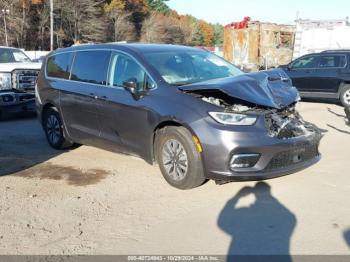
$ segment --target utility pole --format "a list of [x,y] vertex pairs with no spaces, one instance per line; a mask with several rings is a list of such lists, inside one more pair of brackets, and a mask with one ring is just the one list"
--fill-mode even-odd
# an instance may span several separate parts
[[4,22],[5,36],[6,46],[8,46],[8,42],[7,27],[6,18],[6,14],[9,14],[10,10],[9,12],[9,9],[2,9],[3,16],[4,18]]
[[53,51],[53,47],[54,45],[53,46],[54,36],[54,23],[53,4],[53,0],[50,0],[50,51]]

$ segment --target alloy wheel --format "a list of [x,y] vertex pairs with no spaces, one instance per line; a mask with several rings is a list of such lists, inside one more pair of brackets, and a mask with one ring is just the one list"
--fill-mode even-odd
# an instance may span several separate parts
[[61,136],[60,124],[59,121],[55,115],[49,115],[48,120],[47,118],[46,128],[49,140],[53,144],[59,143],[58,142]]
[[163,165],[167,174],[174,180],[179,181],[185,178],[187,174],[188,170],[188,157],[184,147],[180,142],[174,139],[171,139],[166,142],[163,146],[162,153]]
[[343,95],[344,102],[349,106],[350,106],[350,89],[346,91]]

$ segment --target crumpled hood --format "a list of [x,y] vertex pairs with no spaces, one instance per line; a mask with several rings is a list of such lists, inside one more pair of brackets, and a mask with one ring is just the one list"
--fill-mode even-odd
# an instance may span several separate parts
[[279,109],[283,108],[299,100],[300,98],[298,91],[292,84],[291,80],[282,69],[274,69],[272,70],[264,71],[239,75],[239,76],[220,79],[216,79],[204,82],[181,86],[180,89],[184,91],[213,90],[219,90],[232,97],[240,99],[254,104]]

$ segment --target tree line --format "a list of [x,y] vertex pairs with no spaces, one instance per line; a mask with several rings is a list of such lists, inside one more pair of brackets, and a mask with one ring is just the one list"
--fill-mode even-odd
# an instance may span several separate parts
[[[219,24],[212,24],[189,15],[180,15],[169,7],[166,0],[54,0],[54,48],[68,47],[73,44],[86,43],[115,42],[119,41],[180,44],[196,46],[208,46],[221,45],[223,40],[223,27]],[[6,22],[9,45],[30,50],[50,50],[50,0],[0,0],[0,41],[5,46],[5,33],[4,14],[6,18]],[[9,10],[9,13],[1,12],[3,10]]]

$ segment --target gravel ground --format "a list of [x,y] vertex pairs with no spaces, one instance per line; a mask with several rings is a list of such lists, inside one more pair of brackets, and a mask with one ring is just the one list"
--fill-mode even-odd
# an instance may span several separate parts
[[188,191],[180,191],[166,184],[157,166],[151,166],[138,158],[116,154],[85,146],[68,151],[55,151],[48,146],[37,120],[32,118],[0,121],[0,250],[0,254],[211,254],[225,255],[230,253],[253,254],[335,254],[350,255],[350,174],[349,170],[350,152],[350,127],[346,122],[342,108],[338,105],[302,102],[298,108],[306,119],[316,124],[326,132],[320,150],[324,157],[317,165],[296,174],[259,183],[251,182],[232,183],[220,186],[211,181],[199,188]]

